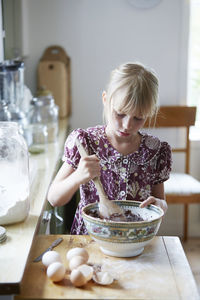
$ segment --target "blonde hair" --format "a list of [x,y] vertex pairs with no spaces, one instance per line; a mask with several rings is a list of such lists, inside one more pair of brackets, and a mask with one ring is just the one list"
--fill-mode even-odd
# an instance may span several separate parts
[[158,80],[156,76],[152,70],[149,70],[139,63],[126,63],[119,66],[119,67],[112,71],[110,81],[108,85],[106,96],[106,108],[104,112],[104,116],[105,122],[107,113],[113,109],[123,113],[129,113],[134,110],[138,115],[151,118],[157,111],[158,87]]

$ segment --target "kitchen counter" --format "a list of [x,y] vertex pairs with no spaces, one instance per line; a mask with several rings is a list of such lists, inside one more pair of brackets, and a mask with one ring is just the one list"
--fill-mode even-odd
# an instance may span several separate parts
[[4,226],[7,232],[7,239],[5,243],[0,244],[0,294],[15,294],[20,292],[20,283],[22,279],[27,261],[34,237],[38,231],[42,217],[43,211],[47,203],[46,198],[47,190],[56,170],[63,152],[63,146],[67,135],[68,123],[68,119],[64,119],[59,122],[59,137],[57,142],[55,143],[48,144],[48,148],[45,153],[30,155],[30,179],[31,183],[30,202],[30,211],[28,217],[22,222],[16,224]]
[[[194,278],[181,244],[178,237],[155,237],[145,248],[142,254],[136,257],[128,258],[119,258],[106,255],[101,252],[99,246],[88,236],[58,235],[36,235],[32,248],[22,282],[20,295],[15,296],[15,300],[30,299],[144,299],[157,299],[161,300],[172,299],[198,300],[200,299]],[[88,263],[92,265],[96,264],[102,267],[113,275],[115,279],[111,285],[105,286],[99,285],[91,279],[83,288],[77,288],[73,286],[69,279],[70,272],[66,258],[67,251],[74,247],[83,247],[89,252],[89,259]],[[62,260],[66,267],[65,279],[55,284],[47,277],[45,268],[41,261],[36,263],[32,261],[39,255],[58,237],[63,237],[63,242],[53,249],[60,253]]]

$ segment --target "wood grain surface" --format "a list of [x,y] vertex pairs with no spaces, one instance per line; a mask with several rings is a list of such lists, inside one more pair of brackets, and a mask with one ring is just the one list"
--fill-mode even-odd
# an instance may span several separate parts
[[[88,236],[80,236],[62,235],[64,241],[54,249],[59,252],[66,267],[66,274],[64,280],[58,283],[53,283],[46,275],[46,270],[42,262],[34,263],[33,259],[43,252],[60,235],[51,235],[47,236],[41,235],[37,235],[35,240],[24,275],[21,286],[21,295],[15,296],[15,300],[24,299],[160,299],[158,300],[167,299],[200,299],[197,290],[196,284],[181,244],[179,238],[175,237],[155,237],[150,244],[146,246],[143,253],[137,257],[129,258],[119,258],[107,256],[101,252],[97,244]],[[69,279],[70,272],[66,258],[67,251],[74,247],[83,247],[89,252],[89,264],[94,265],[99,265],[113,275],[115,279],[111,285],[107,286],[102,286],[97,284],[91,280],[83,288],[77,288],[72,285]]]

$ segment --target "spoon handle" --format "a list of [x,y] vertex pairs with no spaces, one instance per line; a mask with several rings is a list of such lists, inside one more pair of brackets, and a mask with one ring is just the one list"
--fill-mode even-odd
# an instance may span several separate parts
[[[99,207],[99,211],[100,215],[104,218],[108,218],[113,214],[119,214],[121,219],[119,220],[124,221],[125,219],[125,217],[123,209],[112,201],[110,201],[107,197],[105,193],[99,177],[95,177],[94,179],[93,177],[93,181],[97,190],[99,197],[99,201],[98,205]],[[85,157],[89,155],[88,154],[86,150],[77,138],[76,141],[76,145],[78,149],[81,156],[81,157]]]
[[[99,178],[97,177],[92,179],[94,180],[93,181],[95,185],[100,198],[106,198],[106,196],[101,183]],[[88,154],[86,150],[81,143],[77,137],[76,141],[76,145],[78,149],[81,156],[81,157],[85,157],[89,155]]]
[[76,140],[76,145],[79,151],[81,157],[83,158],[89,155],[88,154],[87,152],[77,137]]

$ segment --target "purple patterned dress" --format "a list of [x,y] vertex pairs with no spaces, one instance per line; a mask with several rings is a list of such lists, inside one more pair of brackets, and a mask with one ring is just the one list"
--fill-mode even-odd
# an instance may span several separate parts
[[[77,168],[80,158],[78,150],[75,144],[76,137],[78,137],[80,141],[84,146],[89,154],[94,154],[100,159],[101,171],[100,179],[103,185],[105,192],[110,200],[123,200],[127,199],[132,200],[142,201],[148,198],[151,194],[152,186],[166,181],[169,177],[172,162],[171,155],[171,149],[167,142],[162,142],[156,137],[146,134],[140,132],[142,138],[139,150],[131,154],[125,155],[120,154],[110,143],[107,138],[105,131],[106,126],[98,126],[85,129],[75,129],[68,137],[65,144],[63,160],[69,164],[75,169]],[[99,198],[95,187],[93,181],[91,181],[80,186],[80,193],[81,199],[77,208],[71,230],[71,234],[87,234],[82,217],[81,210],[87,204],[99,201]]]

